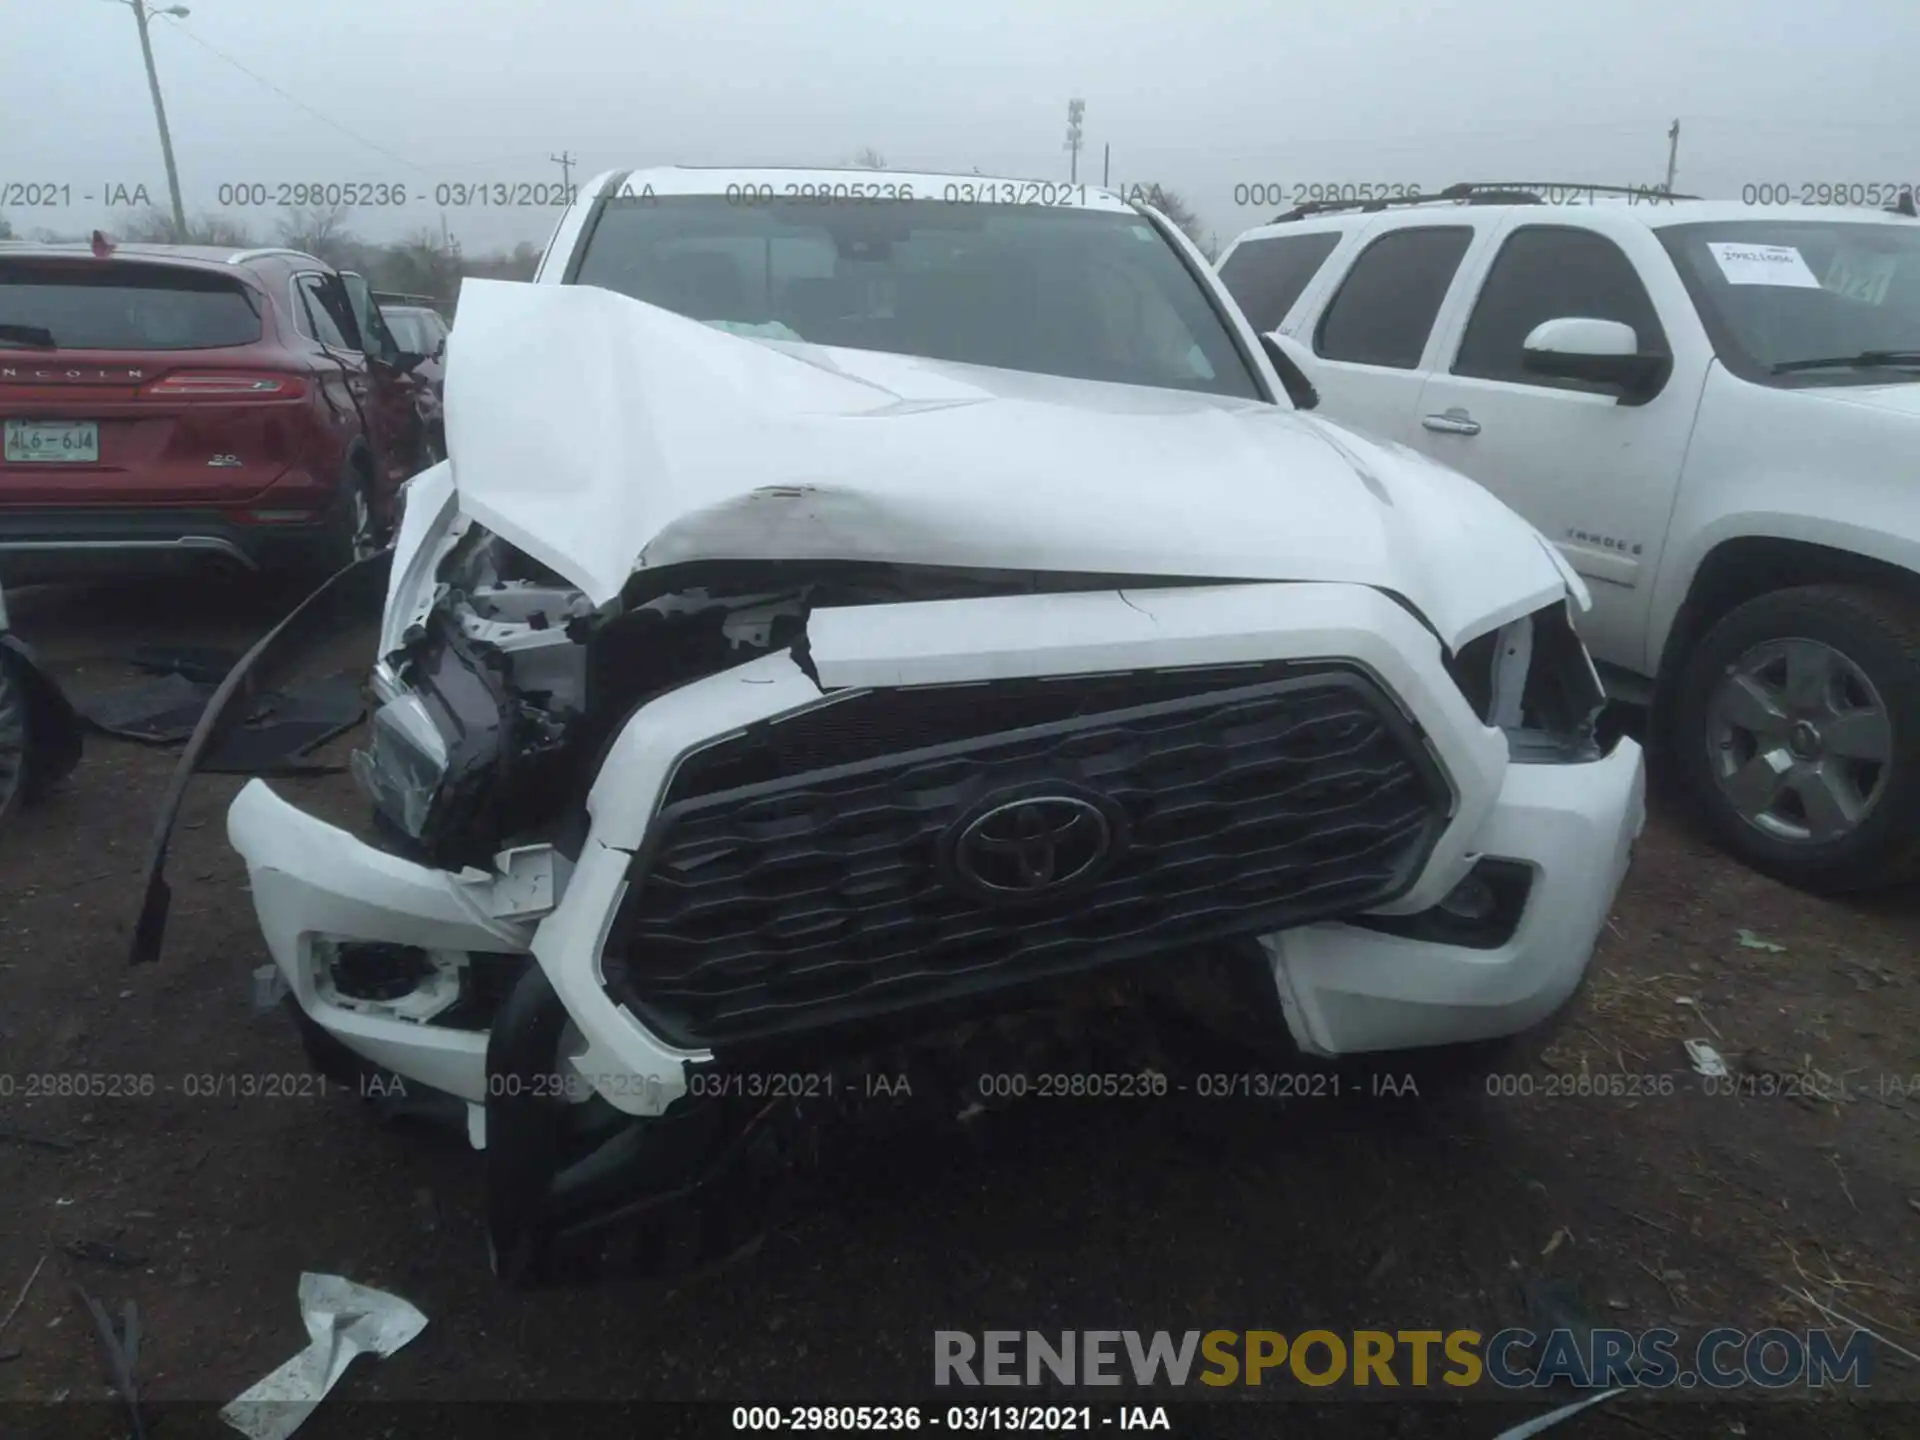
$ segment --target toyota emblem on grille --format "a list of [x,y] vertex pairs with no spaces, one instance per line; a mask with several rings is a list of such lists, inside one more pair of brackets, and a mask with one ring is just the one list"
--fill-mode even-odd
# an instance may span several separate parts
[[957,827],[951,850],[952,865],[960,880],[988,898],[1018,900],[1052,895],[1078,882],[1091,881],[1115,852],[1116,827],[1102,806],[1087,798],[1061,792],[1039,792],[991,805]]

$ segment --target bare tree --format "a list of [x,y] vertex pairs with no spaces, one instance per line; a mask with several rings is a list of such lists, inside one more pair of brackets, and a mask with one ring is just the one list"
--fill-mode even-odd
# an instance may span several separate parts
[[851,162],[854,167],[881,170],[887,169],[886,159],[875,147],[867,146],[857,151]]
[[1211,261],[1214,257],[1202,219],[1178,193],[1156,183],[1129,187],[1127,198],[1140,201],[1158,210],[1177,226]]
[[342,264],[354,240],[345,224],[351,212],[346,205],[312,207],[289,207],[275,226],[275,236],[278,243],[314,256],[330,264]]
[[5,216],[0,216],[0,240],[14,239],[14,232],[12,226]]
[[203,213],[190,218],[185,231],[181,232],[170,213],[150,207],[128,221],[120,238],[137,243],[187,244],[245,248],[257,244],[254,234],[246,225],[227,216]]
[[355,264],[376,288],[451,300],[459,286],[461,268],[432,229],[422,227],[398,243],[363,247],[365,253],[355,256]]

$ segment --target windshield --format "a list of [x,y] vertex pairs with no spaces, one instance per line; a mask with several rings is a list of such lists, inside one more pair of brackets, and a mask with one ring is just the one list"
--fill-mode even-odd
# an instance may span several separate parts
[[84,264],[13,261],[0,266],[0,349],[33,348],[138,350],[178,350],[242,346],[261,339],[261,321],[254,302],[235,281],[185,268],[88,262]]
[[595,225],[573,281],[612,289],[730,331],[770,339],[875,350],[1085,379],[1263,398],[1225,323],[1183,261],[1143,217],[1130,213],[921,200],[845,204],[651,196],[609,201]]
[[1920,224],[1896,221],[1756,220],[1678,225],[1658,232],[1688,287],[1722,362],[1742,378],[1775,385],[1885,384],[1920,378],[1920,365],[1857,364],[1776,371],[1801,362],[1920,350]]

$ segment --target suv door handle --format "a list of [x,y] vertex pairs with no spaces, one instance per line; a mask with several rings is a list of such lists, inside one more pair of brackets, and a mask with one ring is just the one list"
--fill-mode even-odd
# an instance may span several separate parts
[[1480,432],[1481,427],[1463,407],[1453,407],[1443,413],[1425,415],[1421,422],[1423,427],[1431,431],[1471,436]]

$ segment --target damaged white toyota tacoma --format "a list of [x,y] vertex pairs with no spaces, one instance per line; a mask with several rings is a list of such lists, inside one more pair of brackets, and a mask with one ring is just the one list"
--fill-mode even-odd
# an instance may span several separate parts
[[1455,471],[1294,409],[1288,361],[1267,352],[1194,246],[1158,213],[1096,188],[917,174],[673,169],[600,176],[562,220],[532,284],[466,281],[446,377],[448,460],[412,481],[392,558],[343,570],[240,663],[191,742],[160,828],[134,954],[152,959],[164,929],[166,833],[199,753],[303,634],[325,633],[356,588],[386,583],[369,738],[353,767],[377,817],[363,840],[249,782],[228,817],[268,948],[319,1064],[450,1098],[485,1157],[494,1267],[517,1282],[732,1177],[769,1175],[789,1126],[878,1069],[983,1089],[946,1044],[1092,993],[1129,996],[1150,1014],[1206,990],[1223,1039],[1307,1070],[1514,1037],[1562,1011],[1582,979],[1644,818],[1641,751],[1595,735],[1602,691],[1569,619],[1583,585],[1539,533]]

